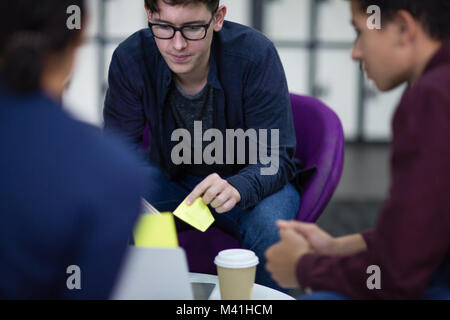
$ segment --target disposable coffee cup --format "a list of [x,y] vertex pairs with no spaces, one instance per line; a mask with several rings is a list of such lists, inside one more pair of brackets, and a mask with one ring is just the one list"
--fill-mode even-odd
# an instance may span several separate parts
[[219,282],[221,297],[222,300],[251,300],[253,292],[253,285],[255,281],[256,270],[259,260],[253,251],[242,249],[230,249],[219,252],[214,261],[217,267]]

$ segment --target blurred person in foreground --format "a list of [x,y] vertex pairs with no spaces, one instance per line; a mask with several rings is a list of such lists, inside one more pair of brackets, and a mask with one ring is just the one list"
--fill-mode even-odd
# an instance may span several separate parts
[[[300,288],[312,294],[306,295],[304,299],[450,299],[450,211],[448,205],[448,194],[450,179],[450,90],[450,2],[446,0],[425,1],[421,0],[351,0],[352,22],[357,32],[352,58],[361,63],[364,70],[382,92],[391,90],[404,83],[408,84],[393,120],[393,138],[391,164],[391,185],[389,197],[374,228],[366,232],[338,238],[332,237],[315,225],[295,222],[279,221],[281,241],[266,251],[267,263],[266,268],[280,285],[287,288]],[[381,30],[368,28],[367,22],[371,15],[366,13],[370,5],[377,5],[381,10]]]
[[132,229],[140,209],[140,196],[143,185],[139,163],[120,143],[103,136],[100,130],[74,120],[65,113],[59,101],[73,68],[75,54],[83,40],[83,30],[67,28],[68,8],[73,5],[81,10],[83,26],[85,22],[85,4],[83,0],[2,0],[0,4],[0,217],[0,299],[105,299],[109,297]]

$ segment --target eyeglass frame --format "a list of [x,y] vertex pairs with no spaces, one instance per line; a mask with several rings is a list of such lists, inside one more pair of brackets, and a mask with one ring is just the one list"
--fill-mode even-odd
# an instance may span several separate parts
[[[202,25],[188,25],[180,27],[176,27],[172,25],[168,24],[157,24],[151,23],[149,20],[148,25],[151,31],[153,37],[163,40],[170,40],[174,38],[177,31],[179,31],[184,39],[190,41],[200,41],[205,39],[208,33],[208,30],[214,19],[217,12],[217,8],[213,13],[213,14],[208,24]],[[192,39],[188,38],[184,35],[183,30],[185,28],[191,28],[193,27],[202,27],[205,29],[205,33],[203,37],[199,39]],[[157,37],[154,33],[152,27],[154,26],[163,26],[172,28],[173,32],[173,35],[169,38],[165,38]]]

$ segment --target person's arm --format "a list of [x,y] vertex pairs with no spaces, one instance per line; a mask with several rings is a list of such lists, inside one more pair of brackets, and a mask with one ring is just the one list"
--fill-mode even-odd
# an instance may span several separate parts
[[[349,256],[335,256],[319,254],[306,254],[299,261],[297,267],[297,276],[299,284],[304,288],[339,292],[351,298],[367,299],[372,298],[403,299],[418,299],[424,294],[433,274],[448,254],[448,235],[450,224],[447,206],[448,177],[450,176],[450,149],[439,137],[450,136],[450,128],[447,121],[450,114],[446,108],[447,104],[441,93],[431,89],[420,95],[422,88],[415,87],[416,93],[404,101],[394,120],[394,151],[392,159],[392,185],[389,199],[382,212],[373,233],[368,233],[367,242],[368,250]],[[366,270],[373,265],[380,267],[381,290],[371,290],[366,284],[371,275]]]
[[111,61],[108,79],[109,87],[106,94],[104,106],[104,129],[106,133],[113,133],[122,137],[137,151],[142,141],[142,137],[145,127],[145,116],[141,98],[142,94],[141,75],[132,63],[127,63],[127,59],[132,59],[129,57],[123,57],[119,48],[114,53]]
[[[289,93],[284,70],[277,52],[271,43],[262,53],[260,61],[254,62],[248,72],[248,78],[244,91],[244,101],[245,123],[246,129],[255,129],[258,133],[259,129],[267,129],[267,145],[259,140],[259,148],[266,147],[269,158],[266,164],[262,164],[258,153],[258,164],[249,164],[236,175],[226,179],[239,193],[241,197],[238,207],[242,209],[246,209],[255,205],[263,199],[279,190],[292,180],[296,173],[296,166],[294,162],[294,156],[296,148],[296,141]],[[277,141],[274,134],[275,141],[271,141],[272,130],[278,130],[279,136]]]
[[335,255],[350,255],[358,253],[367,250],[367,245],[362,235],[360,234],[354,234],[352,235],[340,237],[336,239],[335,250]]

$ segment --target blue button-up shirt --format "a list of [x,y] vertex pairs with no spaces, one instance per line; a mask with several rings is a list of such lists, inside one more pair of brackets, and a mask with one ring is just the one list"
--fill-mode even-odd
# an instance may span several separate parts
[[[256,129],[267,129],[270,136],[271,129],[279,129],[279,168],[275,175],[261,175],[261,169],[270,165],[256,164],[236,164],[225,166],[224,172],[217,172],[239,191],[241,198],[238,208],[245,209],[253,206],[266,197],[281,189],[290,181],[300,181],[299,176],[301,172],[298,160],[294,159],[296,144],[288,87],[283,67],[278,54],[272,42],[259,32],[248,27],[226,21],[221,31],[214,34],[210,58],[210,68],[207,81],[214,91],[214,128],[219,130],[225,138],[227,129]],[[149,29],[144,29],[132,35],[117,48],[113,55],[109,73],[109,88],[106,95],[104,112],[105,130],[119,131],[133,144],[137,147],[141,144],[144,130],[147,125],[151,132],[150,158],[159,165],[170,179],[182,175],[181,167],[174,164],[171,159],[171,150],[178,143],[171,141],[172,132],[177,129],[170,108],[165,107],[166,97],[173,78],[172,73],[159,51]],[[273,147],[268,138],[268,151]],[[295,183],[300,191],[301,186]]]

